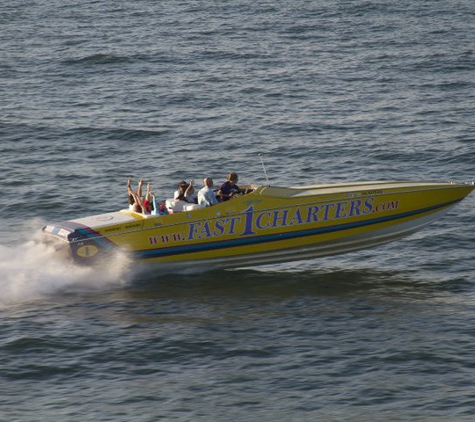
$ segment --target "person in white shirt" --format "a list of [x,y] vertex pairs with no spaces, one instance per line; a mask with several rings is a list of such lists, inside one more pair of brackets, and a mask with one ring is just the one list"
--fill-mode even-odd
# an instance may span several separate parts
[[213,181],[210,177],[206,177],[203,181],[204,186],[198,193],[198,204],[205,206],[209,206],[218,204],[218,201],[214,192],[212,188],[213,186]]

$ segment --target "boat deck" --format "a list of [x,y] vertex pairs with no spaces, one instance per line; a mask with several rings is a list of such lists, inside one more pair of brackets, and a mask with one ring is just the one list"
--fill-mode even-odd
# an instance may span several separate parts
[[[265,187],[258,192],[263,195],[275,197],[286,197],[291,198],[304,197],[318,195],[328,195],[342,193],[347,193],[348,191],[355,192],[359,191],[364,192],[381,190],[383,186],[386,189],[412,188],[417,189],[422,187],[427,188],[432,183],[422,182],[396,181],[395,182],[379,181],[374,181],[372,182],[361,182],[334,184],[325,184],[305,186],[291,187],[286,188],[282,187]],[[433,186],[440,186],[441,184],[434,181]],[[454,184],[447,181],[447,185]]]

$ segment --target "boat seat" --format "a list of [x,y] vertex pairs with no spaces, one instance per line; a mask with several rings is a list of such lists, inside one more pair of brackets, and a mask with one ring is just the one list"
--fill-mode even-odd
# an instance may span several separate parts
[[179,200],[176,200],[172,198],[170,198],[165,200],[165,205],[167,209],[170,214],[183,211],[184,204],[185,205],[187,205],[187,202]]
[[205,206],[197,204],[192,204],[185,201],[173,199],[170,198],[165,200],[166,207],[170,214],[185,211],[191,211],[197,209],[203,208]]
[[192,211],[198,209],[205,208],[205,206],[204,205],[196,204],[186,204],[183,208],[184,211]]

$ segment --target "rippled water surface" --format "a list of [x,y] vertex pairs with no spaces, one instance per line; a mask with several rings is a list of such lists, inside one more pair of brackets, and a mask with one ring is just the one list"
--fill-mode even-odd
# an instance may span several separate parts
[[159,197],[170,197],[178,180],[211,176],[219,183],[230,169],[238,172],[242,183],[265,182],[259,154],[264,158],[271,184],[283,186],[335,181],[396,179],[473,181],[475,157],[475,4],[471,0],[439,1],[350,1],[198,2],[13,0],[0,5],[0,160],[2,176],[0,195],[0,419],[8,421],[371,421],[472,421],[475,416],[475,349],[474,197],[467,198],[442,219],[409,238],[379,248],[331,258],[259,268],[196,274],[186,268],[168,275],[156,269],[142,274],[121,259],[103,271],[74,267],[33,241],[44,223],[124,208],[126,179],[130,174],[150,181]]

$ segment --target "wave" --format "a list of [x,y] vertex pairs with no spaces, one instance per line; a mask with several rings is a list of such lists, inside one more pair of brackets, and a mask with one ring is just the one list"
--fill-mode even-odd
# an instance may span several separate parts
[[106,65],[117,64],[132,63],[136,60],[132,57],[103,53],[98,53],[96,54],[92,54],[84,57],[78,58],[74,58],[68,59],[63,61],[62,64],[67,65],[85,64],[88,65]]

